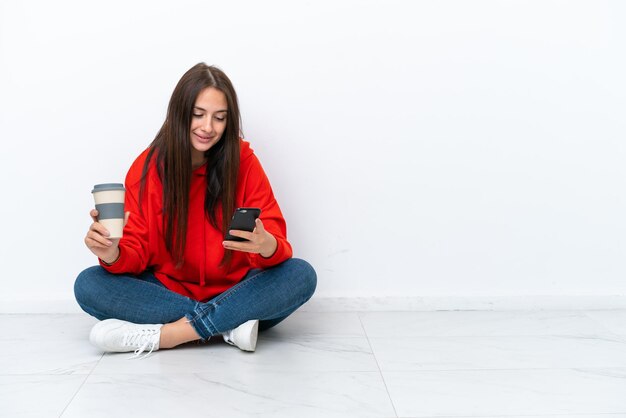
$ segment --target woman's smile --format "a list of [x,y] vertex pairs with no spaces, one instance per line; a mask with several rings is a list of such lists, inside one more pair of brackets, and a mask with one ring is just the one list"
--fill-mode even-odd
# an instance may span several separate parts
[[212,141],[214,137],[212,136],[207,136],[194,132],[194,134],[199,142],[207,144],[208,143]]

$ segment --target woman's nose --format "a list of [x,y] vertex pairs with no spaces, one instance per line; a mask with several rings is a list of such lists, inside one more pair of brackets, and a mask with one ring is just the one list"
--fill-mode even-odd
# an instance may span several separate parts
[[207,118],[204,123],[203,126],[203,130],[207,132],[212,132],[212,122],[211,118]]

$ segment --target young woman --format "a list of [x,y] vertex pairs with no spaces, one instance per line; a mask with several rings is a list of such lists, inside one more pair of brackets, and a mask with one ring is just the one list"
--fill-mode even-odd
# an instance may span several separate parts
[[[258,332],[275,326],[311,298],[316,286],[316,272],[306,261],[292,258],[292,249],[286,237],[286,225],[267,178],[249,143],[240,138],[240,117],[236,93],[228,77],[217,68],[200,62],[185,73],[175,88],[169,103],[166,119],[153,142],[132,164],[126,177],[125,223],[123,239],[108,239],[109,232],[97,221],[97,210],[90,211],[93,221],[85,238],[85,244],[99,259],[99,264],[80,273],[74,287],[76,300],[83,310],[102,321],[93,326],[89,341],[106,351],[140,353],[173,347],[193,340],[206,340],[215,335],[222,335],[225,341],[246,351],[255,351]],[[232,216],[237,207],[256,207],[262,210],[253,232],[227,230]],[[228,241],[223,238],[228,232],[247,241]]]

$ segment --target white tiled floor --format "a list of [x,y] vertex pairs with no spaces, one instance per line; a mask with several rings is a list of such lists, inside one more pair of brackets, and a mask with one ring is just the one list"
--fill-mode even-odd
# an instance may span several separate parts
[[87,342],[89,330],[96,320],[86,315],[0,315],[0,417],[169,417],[173,416],[232,417],[509,417],[548,417],[605,418],[626,417],[626,311],[454,312],[347,312],[336,313],[298,312],[277,327],[260,335],[256,353],[245,353],[216,339],[204,345],[191,345],[159,351],[142,360],[128,360],[129,354],[102,354]]

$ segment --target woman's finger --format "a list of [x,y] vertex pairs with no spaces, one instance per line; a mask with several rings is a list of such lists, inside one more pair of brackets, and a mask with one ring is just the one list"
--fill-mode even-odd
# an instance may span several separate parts
[[[91,246],[94,246],[100,248],[110,248],[113,244],[112,242],[102,239],[102,237],[90,235],[86,237],[86,242],[88,239],[91,244]],[[88,246],[90,246],[89,243]]]
[[93,251],[108,249],[110,247],[106,247],[88,238],[85,238],[85,243],[88,248]]
[[105,237],[109,236],[110,234],[108,230],[100,223],[99,222],[95,222],[90,226],[90,230],[96,232]]
[[94,231],[89,231],[87,235],[87,237],[94,241],[99,243],[102,245],[106,248],[110,247],[113,243],[113,242],[109,240],[105,237],[98,233]]
[[252,232],[240,230],[229,230],[230,235],[246,239],[250,241],[253,239],[254,235]]
[[256,229],[255,227],[255,232],[261,234],[265,232],[264,226],[263,223],[260,218],[257,218],[255,221]]
[[255,253],[253,252],[257,252],[256,249],[258,246],[253,243],[249,243],[232,241],[224,241],[223,245],[227,249],[239,251],[250,252]]
[[96,209],[92,209],[90,212],[90,215],[94,223],[97,222],[98,222],[97,215],[98,217],[98,211]]
[[111,248],[111,245],[107,245],[100,242],[92,237],[89,236],[85,237],[85,243],[89,249],[107,249]]

